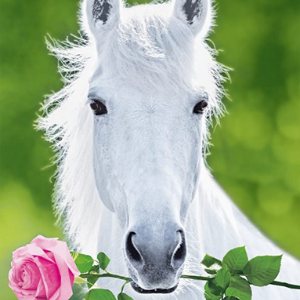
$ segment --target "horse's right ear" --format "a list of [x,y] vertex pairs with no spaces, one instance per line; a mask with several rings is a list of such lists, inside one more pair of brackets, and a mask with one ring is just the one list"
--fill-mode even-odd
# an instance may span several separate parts
[[85,26],[87,23],[90,31],[93,35],[101,34],[102,30],[107,30],[113,27],[116,22],[118,22],[120,16],[120,12],[121,0],[83,0],[82,12],[83,22]]
[[213,16],[212,5],[212,0],[174,0],[174,13],[176,17],[180,19],[190,27],[194,34],[200,34],[204,37],[207,35],[212,25]]

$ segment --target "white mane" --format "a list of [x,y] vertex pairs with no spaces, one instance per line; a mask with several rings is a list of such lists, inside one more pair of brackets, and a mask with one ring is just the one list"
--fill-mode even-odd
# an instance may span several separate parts
[[[102,205],[97,192],[94,179],[92,156],[93,140],[93,122],[89,112],[86,108],[86,102],[90,77],[93,73],[97,64],[108,64],[113,71],[124,76],[124,81],[134,75],[139,80],[137,89],[144,85],[157,85],[158,82],[162,82],[174,89],[183,84],[188,87],[188,83],[179,82],[183,77],[180,73],[188,71],[187,65],[192,65],[198,69],[199,83],[205,81],[210,97],[210,106],[206,113],[206,125],[202,133],[204,142],[204,157],[207,153],[209,142],[209,126],[212,121],[213,116],[217,117],[223,110],[221,99],[223,92],[221,85],[223,80],[222,73],[225,69],[213,59],[216,51],[209,48],[200,35],[197,39],[194,53],[188,52],[189,37],[185,28],[180,20],[171,19],[172,3],[157,4],[143,5],[130,8],[122,8],[121,19],[118,30],[114,31],[103,43],[102,55],[98,57],[94,38],[88,35],[86,20],[82,17],[83,37],[75,38],[75,42],[68,41],[61,43],[54,41],[47,43],[50,50],[60,62],[59,69],[66,87],[52,95],[48,96],[43,108],[45,115],[38,120],[38,128],[46,131],[46,137],[48,141],[52,142],[57,153],[55,161],[58,165],[56,189],[54,201],[54,206],[59,220],[63,219],[65,232],[74,246],[79,248],[96,239],[99,220],[95,214],[100,211]],[[168,30],[169,25],[176,28],[177,35],[171,35]],[[188,82],[190,78],[188,72],[184,77]],[[147,71],[147,77],[142,75]]]

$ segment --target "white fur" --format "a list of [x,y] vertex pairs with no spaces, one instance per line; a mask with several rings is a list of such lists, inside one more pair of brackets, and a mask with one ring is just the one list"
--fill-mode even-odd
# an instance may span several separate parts
[[[201,19],[196,27],[190,28],[178,14],[182,2],[145,5],[125,9],[121,3],[113,11],[113,19],[103,27],[93,22],[89,16],[91,1],[84,1],[82,8],[82,29],[89,37],[88,42],[80,38],[75,45],[71,43],[49,45],[50,49],[61,62],[60,70],[67,86],[59,92],[50,96],[44,106],[46,115],[39,119],[39,128],[45,130],[47,139],[53,143],[57,153],[56,161],[59,165],[55,199],[55,208],[59,219],[63,219],[65,232],[76,248],[94,256],[100,251],[106,252],[112,260],[110,267],[111,272],[128,275],[123,254],[124,236],[131,226],[148,221],[151,217],[155,224],[165,217],[175,221],[186,229],[188,252],[184,273],[198,274],[202,272],[198,264],[206,253],[221,258],[230,248],[246,245],[250,256],[283,253],[250,223],[221,190],[211,177],[205,166],[205,155],[209,141],[208,127],[213,116],[218,116],[223,110],[220,99],[223,93],[221,86],[223,69],[213,58],[214,53],[203,40],[211,26],[211,11],[209,2],[203,1],[207,7],[205,20]],[[127,286],[126,291],[136,299],[203,299],[203,284],[181,280],[179,288],[172,295],[139,295]],[[253,299],[297,299],[299,292],[272,286],[253,290]],[[291,282],[300,277],[298,262],[285,253],[280,278]],[[88,97],[91,93],[105,99],[108,109],[108,115],[95,117],[90,109]],[[203,117],[192,115],[191,110],[203,92],[209,94],[209,106]],[[98,283],[117,292],[122,283],[116,280],[105,280]]]

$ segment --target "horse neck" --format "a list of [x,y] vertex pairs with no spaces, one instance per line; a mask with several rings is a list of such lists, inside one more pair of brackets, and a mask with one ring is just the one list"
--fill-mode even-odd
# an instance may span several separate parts
[[266,238],[260,232],[245,216],[236,206],[233,202],[220,187],[206,169],[202,175],[197,193],[195,198],[189,209],[189,215],[187,227],[195,236],[199,244],[198,249],[203,259],[205,254],[209,254],[221,259],[231,248],[247,245],[251,246],[251,251],[257,255],[263,251],[271,250],[275,246]]

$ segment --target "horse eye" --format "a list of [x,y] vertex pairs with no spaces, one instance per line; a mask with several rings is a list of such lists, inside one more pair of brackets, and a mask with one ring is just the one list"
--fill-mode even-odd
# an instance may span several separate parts
[[92,101],[90,105],[90,106],[93,111],[95,115],[100,115],[107,114],[107,109],[105,105],[99,100],[92,100]]
[[205,100],[203,100],[201,101],[195,105],[194,110],[193,108],[193,113],[198,114],[202,114],[205,109],[208,105],[208,102]]

